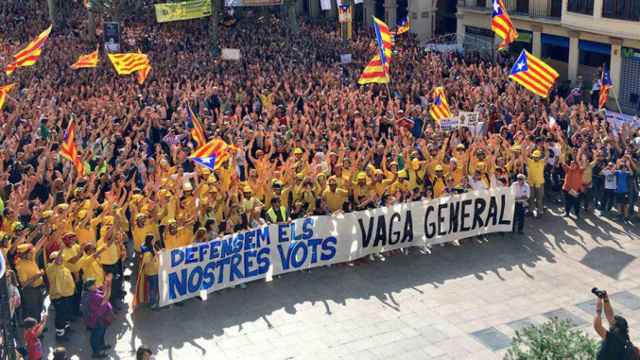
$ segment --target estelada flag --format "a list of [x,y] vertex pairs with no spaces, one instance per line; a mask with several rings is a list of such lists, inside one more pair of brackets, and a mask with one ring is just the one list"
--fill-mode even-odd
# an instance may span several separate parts
[[559,75],[554,69],[536,57],[523,49],[520,55],[511,70],[509,78],[513,80],[530,91],[544,98],[546,98]]

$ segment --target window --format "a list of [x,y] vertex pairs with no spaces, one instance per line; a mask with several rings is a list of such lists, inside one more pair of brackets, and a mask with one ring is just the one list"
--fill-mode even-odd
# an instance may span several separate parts
[[640,21],[640,1],[636,0],[603,0],[603,11],[602,16],[607,18],[611,18],[625,20],[636,21]]
[[550,17],[559,18],[561,17],[562,9],[562,0],[551,0],[550,15]]
[[516,11],[517,13],[521,13],[528,14],[529,10],[529,0],[517,0],[516,3]]
[[486,0],[477,0],[477,6],[480,7],[486,7],[487,3],[486,5]]
[[567,11],[589,15],[593,16],[594,0],[568,0]]
[[542,54],[542,58],[548,58],[559,61],[564,62],[568,62],[569,56],[569,48],[567,47],[555,45],[547,43],[543,43],[541,49]]
[[610,55],[606,55],[604,54],[586,51],[581,50],[579,56],[579,64],[592,67],[598,67],[606,63],[608,67],[610,60]]

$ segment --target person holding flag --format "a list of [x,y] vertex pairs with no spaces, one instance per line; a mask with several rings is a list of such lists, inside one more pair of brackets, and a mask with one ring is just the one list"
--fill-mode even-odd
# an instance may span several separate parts
[[602,109],[605,108],[609,97],[609,91],[613,86],[610,75],[609,71],[607,69],[605,64],[603,68],[600,80],[600,88],[598,96],[598,109]]

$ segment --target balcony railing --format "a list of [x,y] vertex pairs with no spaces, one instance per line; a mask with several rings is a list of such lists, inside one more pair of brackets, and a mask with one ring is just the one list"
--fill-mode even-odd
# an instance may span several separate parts
[[578,13],[592,16],[594,11],[594,0],[568,0],[567,7],[567,11],[570,12]]
[[640,0],[603,0],[603,9],[602,16],[606,18],[610,18],[623,20],[636,21],[640,21]]
[[[505,5],[510,14],[522,16],[540,17],[547,18],[560,18],[562,7],[562,0],[504,0]],[[466,0],[467,5],[476,4],[475,0]]]

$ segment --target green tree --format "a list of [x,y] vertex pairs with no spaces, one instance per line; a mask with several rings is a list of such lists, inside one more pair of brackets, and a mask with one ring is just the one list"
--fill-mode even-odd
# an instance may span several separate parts
[[517,331],[510,348],[505,356],[505,360],[562,360],[566,359],[579,360],[590,360],[595,359],[599,346],[597,342],[586,334],[585,332],[577,329],[573,329],[571,323],[565,320],[560,321],[556,319],[539,326],[531,326],[521,331]]

